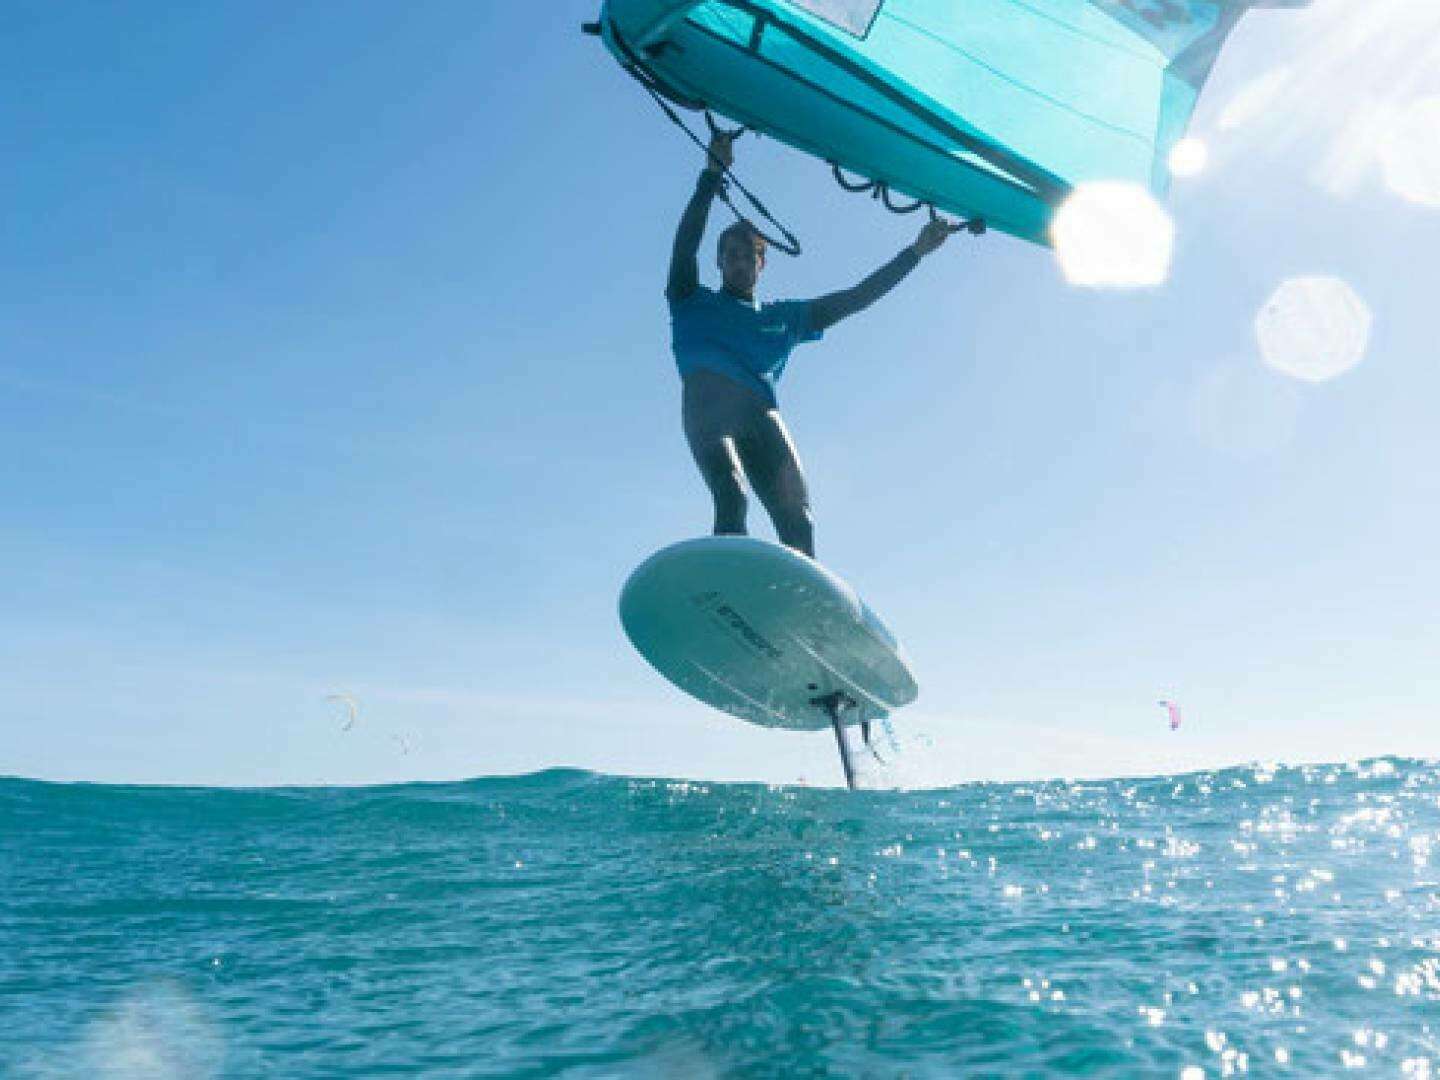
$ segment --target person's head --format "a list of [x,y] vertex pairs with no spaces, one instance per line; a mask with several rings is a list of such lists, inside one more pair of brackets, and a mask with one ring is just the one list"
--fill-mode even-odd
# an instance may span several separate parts
[[729,291],[745,296],[752,295],[760,273],[764,269],[767,243],[764,238],[746,221],[737,221],[719,234],[717,249],[717,260],[724,284]]

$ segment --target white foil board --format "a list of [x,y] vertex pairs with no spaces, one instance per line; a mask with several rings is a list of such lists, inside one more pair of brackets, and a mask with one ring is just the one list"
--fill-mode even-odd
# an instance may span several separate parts
[[621,592],[619,607],[622,624],[633,645],[650,664],[679,689],[718,709],[758,725],[803,730],[829,728],[832,720],[816,699],[838,692],[855,702],[844,718],[850,724],[882,718],[917,698],[918,687],[898,641],[848,584],[814,560],[782,546],[748,537],[708,537],[678,542],[652,555],[633,572]]

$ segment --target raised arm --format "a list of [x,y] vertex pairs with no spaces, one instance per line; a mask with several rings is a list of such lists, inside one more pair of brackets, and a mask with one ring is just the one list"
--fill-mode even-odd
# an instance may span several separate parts
[[709,210],[722,182],[724,169],[733,161],[730,137],[721,132],[712,139],[707,164],[683,213],[675,237],[666,290],[666,298],[673,302],[682,300],[694,293],[699,284],[698,253],[708,219]]
[[841,320],[868,307],[891,290],[912,271],[922,258],[942,245],[952,230],[944,221],[930,221],[922,231],[919,238],[890,261],[853,287],[826,295],[811,301],[810,321],[814,330],[823,331]]

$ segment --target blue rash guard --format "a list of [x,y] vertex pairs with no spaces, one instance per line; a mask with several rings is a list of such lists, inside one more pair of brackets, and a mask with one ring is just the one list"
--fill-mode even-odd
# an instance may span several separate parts
[[697,286],[686,297],[669,302],[672,330],[672,348],[681,377],[698,367],[715,372],[755,392],[773,408],[777,407],[775,388],[795,345],[821,340],[823,331],[813,326],[812,301],[784,301],[754,305],[724,292]]

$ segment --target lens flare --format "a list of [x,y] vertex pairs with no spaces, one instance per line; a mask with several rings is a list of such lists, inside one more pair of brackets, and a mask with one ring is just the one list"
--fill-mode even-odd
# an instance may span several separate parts
[[1091,287],[1132,288],[1159,285],[1167,278],[1173,252],[1175,231],[1173,222],[1148,191],[1138,185],[1114,182],[1099,182],[1080,186],[1056,214],[1051,236],[1064,277],[1072,284]]
[[1324,382],[1343,374],[1361,363],[1368,346],[1373,315],[1361,297],[1344,280],[1328,276],[1305,276],[1288,279],[1279,286],[1256,316],[1255,329],[1264,363],[1288,376],[1310,382]]

